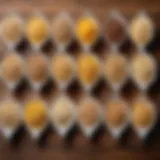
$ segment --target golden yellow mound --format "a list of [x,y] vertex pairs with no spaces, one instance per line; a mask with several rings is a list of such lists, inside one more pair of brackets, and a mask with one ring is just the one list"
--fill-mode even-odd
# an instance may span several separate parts
[[122,125],[127,119],[127,113],[125,103],[124,105],[123,101],[119,100],[112,100],[114,101],[109,101],[111,102],[107,103],[107,106],[105,110],[105,118],[106,122],[110,123],[108,124],[111,125],[113,127],[118,127]]
[[80,56],[78,60],[78,73],[79,79],[80,79],[82,83],[86,84],[86,85],[94,83],[98,78],[100,71],[100,66],[98,62],[98,61],[95,56],[91,55],[84,54]]
[[24,112],[24,117],[25,121],[29,127],[34,128],[39,128],[44,126],[47,122],[47,112],[46,107],[43,101],[39,100],[33,100],[31,101],[27,104],[25,109]]
[[23,64],[19,56],[14,54],[11,54],[7,56],[2,60],[1,65],[1,74],[4,79],[10,81],[18,81],[23,75],[24,71]]
[[18,41],[22,36],[23,34],[23,25],[21,21],[18,17],[14,16],[9,16],[11,17],[8,17],[3,20],[2,19],[1,26],[1,36],[6,40],[12,42]]
[[46,78],[47,80],[48,74],[48,67],[46,61],[43,56],[39,55],[33,55],[29,57],[26,66],[27,64],[27,71],[28,75],[31,79],[32,80],[36,82],[40,82],[45,80]]
[[62,98],[61,98],[59,99],[58,99],[52,108],[50,114],[51,112],[51,120],[55,122],[58,125],[64,126],[66,125],[72,120],[73,116],[73,109],[72,111],[73,107],[72,109],[73,105],[71,101],[70,103],[70,100]]
[[90,101],[86,101],[81,105],[80,106],[78,115],[80,116],[78,116],[80,123],[82,123],[84,125],[89,126],[93,125],[98,121],[100,117],[100,113],[98,109],[98,107],[94,102]]
[[99,36],[99,29],[98,25],[95,20],[91,17],[82,17],[78,22],[76,29],[77,38],[83,43],[86,44],[91,44],[95,42]]
[[127,67],[128,67],[125,59],[122,55],[118,54],[110,54],[105,63],[105,74],[108,80],[113,83],[117,83],[115,84],[122,82],[127,75]]
[[140,55],[135,56],[132,61],[133,77],[134,75],[135,80],[139,82],[143,82],[145,84],[150,83],[148,82],[152,81],[153,77],[154,77],[155,69],[152,59],[146,55],[138,54]]
[[36,16],[38,17],[32,17],[29,21],[27,25],[26,33],[29,40],[32,44],[39,44],[46,40],[48,37],[49,30],[48,29],[48,25],[43,18]]
[[145,45],[151,41],[153,37],[153,26],[152,22],[149,17],[145,16],[139,16],[135,18],[134,18],[130,25],[130,33],[131,37],[133,40],[134,41],[138,44],[141,45]]
[[70,80],[73,75],[74,71],[74,69],[75,69],[73,64],[69,56],[67,55],[56,55],[58,56],[54,56],[52,60],[51,68],[52,74],[56,80],[62,82],[62,81],[66,81]]
[[21,114],[19,108],[15,102],[10,101],[7,101],[3,102],[0,106],[0,124],[4,127],[12,128],[13,127],[17,127],[20,122],[21,116]]
[[134,124],[139,127],[146,127],[152,124],[153,120],[153,109],[149,106],[151,105],[150,102],[146,101],[137,101],[133,106],[133,111],[132,115],[133,119],[132,119]]
[[53,21],[52,30],[53,35],[56,41],[60,43],[68,43],[72,40],[73,36],[73,30],[71,22],[68,17],[61,15],[59,16]]

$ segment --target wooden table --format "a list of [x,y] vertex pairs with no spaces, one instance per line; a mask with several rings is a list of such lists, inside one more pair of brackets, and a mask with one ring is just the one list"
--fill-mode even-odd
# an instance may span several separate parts
[[[126,160],[139,159],[143,160],[152,159],[160,159],[160,120],[157,125],[146,142],[142,142],[130,128],[127,131],[120,141],[118,141],[112,138],[107,131],[102,130],[94,140],[89,140],[83,136],[81,132],[77,129],[73,136],[66,139],[61,139],[53,130],[51,133],[50,128],[42,140],[36,143],[30,138],[26,131],[21,130],[19,135],[15,137],[12,143],[8,142],[0,135],[0,160],[49,160],[53,159],[58,160],[62,160],[66,159],[71,160],[75,159],[78,160],[98,160],[107,159],[114,160],[119,159]],[[17,11],[25,17],[33,13],[38,10],[42,11],[50,18],[58,12],[63,11],[69,12],[75,20],[80,14],[89,10],[96,15],[102,24],[105,20],[109,11],[113,9],[119,9],[129,20],[138,10],[145,9],[153,19],[157,28],[156,40],[150,45],[149,49],[158,61],[156,62],[160,62],[160,19],[159,21],[160,13],[160,0],[154,0],[151,1],[147,0],[67,0],[69,1],[61,0],[13,0],[12,1],[6,0],[0,0],[0,15],[3,16],[8,12]],[[160,110],[160,79],[159,76],[157,81],[151,88],[148,93],[148,94],[157,106],[158,113]],[[129,93],[134,94],[135,88],[129,83],[123,90],[122,94],[127,98]],[[23,103],[24,97],[31,91],[26,92],[14,93],[14,96]],[[0,87],[0,97],[2,98],[8,94],[6,87],[5,88],[1,82]],[[73,85],[69,90],[70,95],[74,97],[74,92],[78,87]],[[100,96],[101,89],[94,92],[94,96]],[[2,55],[6,52],[6,48],[1,46],[1,50],[0,51]],[[97,52],[104,52],[106,48],[104,49]],[[48,99],[53,97],[50,97],[43,95]],[[108,95],[102,95],[103,97]]]

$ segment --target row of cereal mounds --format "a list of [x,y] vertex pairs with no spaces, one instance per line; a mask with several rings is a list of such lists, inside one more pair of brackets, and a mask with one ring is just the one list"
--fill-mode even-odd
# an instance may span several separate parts
[[67,46],[71,43],[73,39],[77,39],[85,50],[91,49],[89,48],[96,43],[100,36],[107,34],[107,39],[114,47],[123,42],[128,34],[132,40],[137,46],[140,50],[152,40],[154,33],[154,25],[150,17],[144,12],[140,12],[133,18],[131,22],[127,23],[127,22],[120,12],[116,11],[112,11],[108,16],[106,14],[106,23],[104,20],[103,28],[96,17],[91,14],[83,14],[75,23],[72,19],[68,14],[64,13],[59,13],[57,16],[56,15],[50,23],[45,16],[41,14],[35,14],[32,16],[25,22],[21,16],[16,14],[11,14],[2,18],[0,25],[0,35],[9,48],[13,48],[13,46],[20,42],[23,37],[26,37],[34,49],[39,49],[41,45],[43,45],[50,37],[54,40],[58,47],[58,50],[65,50],[66,46]]
[[40,137],[43,131],[45,132],[46,127],[50,124],[60,136],[66,136],[76,123],[78,124],[83,134],[89,138],[91,138],[101,125],[103,123],[114,138],[120,138],[123,133],[131,124],[134,130],[140,138],[144,139],[154,127],[156,122],[157,116],[156,108],[153,103],[149,99],[144,96],[140,96],[134,100],[130,107],[121,97],[115,96],[111,98],[106,102],[102,105],[98,100],[93,98],[89,96],[83,97],[76,105],[68,96],[62,95],[52,101],[51,105],[39,98],[33,98],[27,102],[24,106],[20,106],[20,104],[11,98],[1,101],[0,114],[1,133],[7,138],[11,138],[15,134],[17,130],[21,125],[25,125],[26,129],[30,133],[31,137],[36,139]]
[[67,54],[63,53],[59,53],[54,55],[51,59],[49,59],[41,54],[32,54],[25,58],[17,54],[11,53],[5,56],[1,61],[0,68],[0,72],[1,78],[7,85],[11,89],[15,89],[18,84],[22,82],[22,79],[26,78],[30,83],[33,88],[39,90],[47,83],[50,77],[55,81],[57,86],[61,89],[65,89],[72,83],[74,79],[77,79],[86,91],[90,91],[99,81],[102,77],[105,78],[114,91],[119,91],[125,83],[127,79],[131,77],[139,88],[144,91],[156,80],[157,71],[157,67],[153,57],[151,55],[145,54],[140,52],[135,54],[132,59],[126,59],[123,55],[116,52],[111,52],[110,54],[106,54],[106,56],[103,60],[97,57],[93,54],[89,52],[84,52],[76,59]]

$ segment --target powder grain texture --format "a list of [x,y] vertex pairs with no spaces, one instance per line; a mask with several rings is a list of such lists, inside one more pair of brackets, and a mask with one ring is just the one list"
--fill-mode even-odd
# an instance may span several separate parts
[[74,73],[75,67],[73,64],[72,60],[71,59],[68,55],[56,55],[58,56],[54,56],[52,60],[51,66],[52,70],[52,74],[55,79],[59,82],[62,82],[67,81],[71,79]]
[[52,30],[53,38],[59,43],[67,44],[67,43],[71,42],[71,41],[73,37],[73,28],[72,23],[68,16],[60,15],[56,17],[53,22],[52,26]]
[[44,42],[48,37],[49,32],[48,27],[48,25],[46,21],[42,18],[37,16],[33,17],[29,20],[29,21],[27,25],[26,32],[27,36],[29,40],[32,44],[39,44]]
[[0,124],[4,127],[8,128],[12,128],[17,127],[20,122],[22,117],[21,116],[20,108],[19,107],[15,102],[11,101],[5,101],[7,102],[2,102],[0,105]]
[[145,100],[138,100],[140,101],[136,101],[133,106],[133,111],[132,115],[133,119],[132,118],[134,125],[136,125],[138,127],[146,127],[151,125],[153,121],[153,108],[150,106],[152,105],[149,101]]
[[82,42],[80,43],[88,44],[92,44],[98,39],[99,35],[99,28],[97,22],[91,17],[82,17],[78,22],[76,30],[77,36],[77,38]]
[[99,109],[96,103],[93,102],[88,100],[85,100],[80,106],[78,116],[79,114],[79,119],[80,123],[81,123],[86,126],[91,126],[97,123],[100,118],[100,114]]
[[100,70],[100,66],[98,62],[98,59],[94,56],[86,54],[86,55],[84,54],[80,56],[78,60],[78,74],[79,78],[82,83],[87,85],[88,84],[93,84],[99,77]]
[[47,120],[47,110],[45,105],[43,101],[39,100],[32,100],[34,101],[30,101],[26,106],[24,111],[24,115],[25,121],[29,127],[34,128],[40,128],[44,126],[46,124]]
[[135,17],[132,21],[130,25],[130,34],[133,41],[139,45],[145,45],[147,44],[152,40],[153,36],[153,24],[151,20],[148,16],[139,16]]
[[51,120],[56,123],[56,124],[60,126],[64,126],[64,127],[72,121],[74,115],[73,108],[74,107],[72,102],[69,99],[65,98],[61,98],[57,100],[56,103],[54,103],[51,109]]
[[2,20],[1,24],[0,28],[1,26],[1,36],[7,41],[12,43],[16,42],[21,39],[24,33],[23,28],[24,30],[23,25],[22,21],[17,17],[15,16],[9,16]]
[[105,75],[106,77],[111,83],[116,84],[120,83],[126,78],[127,74],[127,63],[125,59],[122,55],[116,54],[110,54],[105,62]]
[[22,61],[19,56],[14,54],[11,54],[7,56],[2,60],[1,65],[1,74],[4,79],[10,81],[17,81],[23,76],[24,72],[24,66]]
[[33,55],[29,57],[28,58],[26,66],[26,70],[28,75],[30,79],[36,82],[40,82],[45,80],[46,78],[47,80],[48,72],[48,68],[46,60],[43,56],[39,55]]
[[105,113],[105,119],[108,124],[112,127],[119,127],[125,123],[127,119],[127,112],[126,107],[123,101],[121,100],[113,100],[111,101],[106,104]]

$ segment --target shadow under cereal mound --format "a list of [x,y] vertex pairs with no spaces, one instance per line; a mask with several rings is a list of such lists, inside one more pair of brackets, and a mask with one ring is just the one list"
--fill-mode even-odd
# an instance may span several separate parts
[[52,54],[53,50],[55,50],[55,44],[54,44],[52,39],[49,39],[41,48],[41,49],[43,53],[48,55],[48,56]]
[[23,55],[27,54],[27,50],[28,51],[30,47],[29,43],[27,39],[23,38],[21,42],[15,47],[16,51],[22,55]]
[[46,97],[46,98],[53,95],[55,93],[53,92],[57,90],[57,86],[56,85],[51,78],[49,78],[47,83],[43,86],[41,92],[42,96]]
[[37,142],[37,144],[41,147],[45,147],[47,144],[47,139],[49,134],[53,134],[52,131],[52,126],[51,125],[47,125],[49,126],[47,127],[39,138]]
[[96,130],[93,134],[90,139],[92,143],[97,143],[103,134],[104,134],[105,130],[105,127],[102,123]]
[[123,146],[127,147],[128,143],[128,139],[129,135],[130,125],[122,134],[121,138],[119,140],[119,144]]
[[66,91],[68,95],[69,94],[71,97],[71,98],[75,99],[79,99],[79,96],[80,98],[82,94],[83,96],[83,89],[81,85],[80,84],[76,78],[71,84],[72,85],[69,85]]
[[98,82],[96,86],[93,88],[91,94],[92,92],[92,95],[100,99],[104,99],[105,100],[107,95],[111,93],[111,89],[109,85],[107,83],[105,79],[101,78]]
[[149,147],[153,144],[155,144],[155,142],[160,144],[160,139],[158,138],[160,134],[160,117],[159,119],[158,117],[157,122],[153,129],[149,134],[145,140],[144,143],[146,146],[147,147]]
[[136,50],[136,48],[132,41],[128,38],[124,41],[124,43],[119,47],[120,53],[121,51],[124,55],[129,56],[130,53]]
[[[148,92],[149,90],[149,93],[155,94],[156,93],[160,93],[160,68],[158,68],[157,73],[157,77],[155,82],[153,82],[153,84],[149,87]],[[158,65],[158,67],[159,67],[159,66]]]
[[148,52],[152,52],[151,53],[156,51],[159,50],[160,50],[160,28],[159,30],[157,29],[154,34],[154,37],[152,41],[148,44],[146,48]]
[[78,128],[76,124],[75,124],[67,134],[64,138],[65,142],[68,143],[72,142],[72,141],[76,135],[76,134],[78,130]]
[[16,132],[11,139],[11,145],[14,147],[18,146],[21,142],[24,137],[25,129],[25,127],[24,126],[20,126]]
[[121,91],[121,95],[125,98],[127,98],[129,101],[133,99],[131,98],[134,98],[139,92],[139,90],[136,85],[133,81],[134,80],[129,79],[126,84],[122,87]]
[[75,39],[74,39],[71,44],[67,47],[67,52],[72,55],[76,55],[81,49],[81,47],[77,40]]
[[31,89],[29,82],[24,78],[21,82],[19,85],[18,83],[18,85],[14,91],[15,96],[19,98],[21,98],[25,97],[25,93],[29,90]]
[[98,40],[94,46],[92,46],[92,50],[95,52],[99,52],[97,53],[102,52],[109,48],[109,46],[107,42],[104,38],[104,37],[101,36]]

